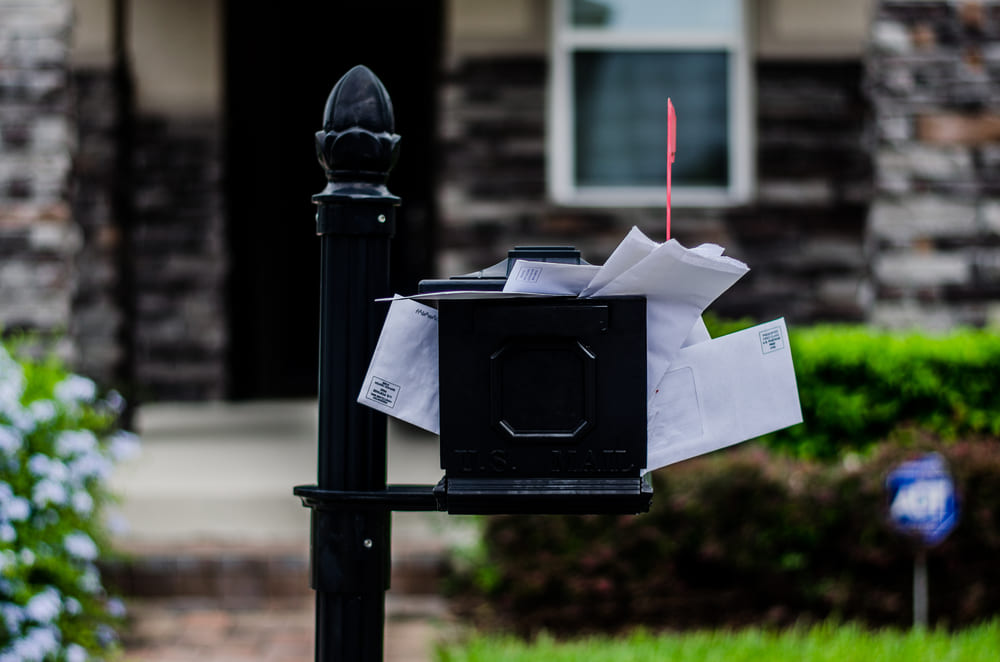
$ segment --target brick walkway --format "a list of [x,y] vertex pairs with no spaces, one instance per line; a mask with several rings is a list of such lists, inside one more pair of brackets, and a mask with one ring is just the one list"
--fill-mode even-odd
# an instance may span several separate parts
[[[126,662],[301,662],[314,659],[314,616],[312,596],[277,600],[247,608],[223,608],[207,600],[186,598],[129,601],[130,625],[123,634]],[[432,596],[391,596],[387,598],[385,662],[431,662],[435,643],[452,629],[442,599]]]

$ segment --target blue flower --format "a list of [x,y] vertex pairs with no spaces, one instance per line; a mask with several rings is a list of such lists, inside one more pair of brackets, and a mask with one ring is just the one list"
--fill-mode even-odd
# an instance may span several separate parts
[[19,364],[10,357],[6,350],[0,347],[0,413],[4,413],[2,407],[7,403],[17,403],[23,393],[26,381],[23,370]]
[[78,375],[70,374],[63,380],[55,385],[54,392],[56,398],[66,404],[74,404],[82,402],[93,402],[96,397],[97,391],[96,384],[91,380],[85,377]]
[[65,648],[66,658],[66,662],[87,662],[88,658],[86,650],[77,644],[71,643]]
[[74,492],[71,498],[71,504],[74,511],[81,516],[87,516],[92,512],[94,503],[92,498],[89,493],[83,490],[79,490]]
[[138,456],[141,450],[139,437],[133,433],[123,430],[119,430],[112,435],[109,441],[109,452],[112,458],[116,462],[120,462],[132,459]]
[[64,602],[64,606],[66,613],[72,616],[80,614],[82,610],[82,606],[79,601],[72,597],[67,597]]
[[110,598],[106,604],[106,610],[109,615],[115,618],[122,618],[126,616],[127,611],[124,602],[117,598]]
[[45,624],[52,623],[62,611],[62,602],[61,597],[57,591],[51,587],[47,588],[30,598],[25,606],[24,611],[27,618],[41,624]]
[[16,657],[11,658],[20,662],[41,662],[48,655],[56,651],[59,646],[59,631],[51,627],[37,627],[31,629],[25,637],[14,642],[12,650]]
[[110,477],[112,468],[111,462],[106,458],[98,453],[90,453],[80,456],[71,461],[68,468],[73,480],[81,482],[87,479],[94,478],[101,480],[106,480]]
[[99,644],[103,647],[108,648],[118,641],[117,633],[110,627],[104,624],[102,624],[97,627],[96,636]]
[[44,479],[36,483],[32,492],[32,501],[40,508],[44,508],[50,504],[59,505],[65,505],[67,498],[67,490],[63,484],[49,479]]
[[90,594],[96,594],[102,591],[102,587],[99,572],[95,566],[88,564],[78,582],[80,589]]
[[29,405],[28,410],[38,423],[47,423],[56,417],[57,411],[55,404],[50,400],[36,400]]
[[24,608],[11,603],[5,603],[0,606],[0,615],[8,632],[12,635],[17,634],[20,630],[21,626],[26,619]]
[[13,497],[3,505],[3,513],[10,521],[25,521],[30,515],[31,510],[29,501],[22,497]]
[[7,455],[11,455],[17,452],[22,446],[22,440],[21,435],[17,429],[4,425],[0,425],[0,453]]
[[97,438],[94,433],[88,430],[66,430],[59,433],[56,439],[56,451],[59,456],[66,457],[85,454],[93,452],[97,447]]
[[64,537],[63,544],[66,550],[70,555],[82,560],[89,561],[95,560],[98,555],[98,549],[95,543],[87,534],[77,531],[68,534]]
[[12,426],[23,433],[31,433],[36,427],[36,421],[29,411],[22,408],[18,404],[10,405],[5,407],[2,398],[4,397],[0,394],[0,414],[5,415]]

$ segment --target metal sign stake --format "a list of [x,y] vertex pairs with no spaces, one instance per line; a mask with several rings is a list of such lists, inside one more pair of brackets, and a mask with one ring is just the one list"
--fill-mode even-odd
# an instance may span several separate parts
[[925,629],[928,624],[928,588],[927,565],[927,550],[923,547],[919,547],[916,553],[914,563],[913,586],[913,622],[915,628]]

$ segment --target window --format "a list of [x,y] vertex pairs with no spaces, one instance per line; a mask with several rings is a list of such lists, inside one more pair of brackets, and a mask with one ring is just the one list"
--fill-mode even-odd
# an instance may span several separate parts
[[660,206],[665,205],[667,98],[671,99],[678,117],[677,157],[672,167],[674,205],[717,205],[737,202],[747,197],[752,177],[750,139],[750,88],[746,33],[742,0],[555,0],[548,126],[549,186],[553,199],[564,204],[631,206]]

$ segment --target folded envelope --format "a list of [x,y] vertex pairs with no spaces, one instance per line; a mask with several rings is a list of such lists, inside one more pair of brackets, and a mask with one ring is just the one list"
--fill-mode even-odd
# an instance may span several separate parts
[[[580,297],[588,297],[593,295],[647,256],[661,244],[649,238],[637,228],[633,226],[625,238],[615,249],[591,281],[580,293]],[[703,244],[688,250],[709,257],[721,256],[725,249],[715,244]]]
[[658,385],[648,405],[647,471],[757,437],[802,422],[802,416],[786,327],[783,318],[681,349]]
[[592,296],[629,295],[645,295],[647,302],[647,396],[651,398],[656,385],[685,341],[701,314],[711,303],[749,270],[746,263],[721,255],[722,248],[710,243],[690,250],[673,240],[659,245],[633,265],[595,292]]
[[638,228],[633,226],[626,236],[615,249],[593,278],[580,293],[580,297],[589,297],[637,263],[660,245],[641,232]]

